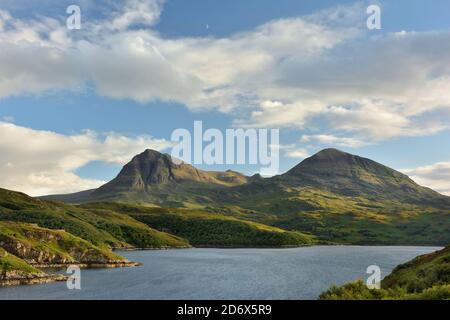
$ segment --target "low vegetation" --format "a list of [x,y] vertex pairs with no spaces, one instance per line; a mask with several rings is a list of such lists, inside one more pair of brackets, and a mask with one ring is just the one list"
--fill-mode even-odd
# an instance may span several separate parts
[[11,191],[0,189],[0,221],[14,221],[24,223],[32,223],[50,229],[63,229],[67,232],[86,240],[99,247],[106,248],[157,248],[180,247],[188,247],[189,243],[184,239],[153,229],[129,216],[109,210],[90,210],[75,206],[54,202],[34,199],[23,194]]
[[331,300],[374,300],[387,299],[422,300],[446,300],[450,299],[450,246],[444,249],[433,253],[420,256],[410,261],[395,268],[392,273],[382,280],[381,286],[381,290],[369,289],[361,280],[338,287],[334,286],[327,291],[320,295],[320,299]]
[[190,244],[197,246],[236,247],[280,247],[312,245],[315,241],[313,236],[294,231],[295,232],[288,231],[275,227],[253,222],[238,219],[234,217],[227,216],[194,209],[155,208],[114,203],[83,204],[83,208],[96,209],[111,210],[124,213],[154,228],[188,239]]

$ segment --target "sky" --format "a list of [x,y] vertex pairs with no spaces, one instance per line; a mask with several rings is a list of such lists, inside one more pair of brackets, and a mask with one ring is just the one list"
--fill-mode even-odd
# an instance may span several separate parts
[[[333,147],[372,159],[405,173],[421,184],[450,195],[450,4],[447,0],[344,1],[258,0],[239,1],[185,0],[80,0],[0,0],[0,187],[21,191],[34,195],[73,192],[97,187],[117,175],[121,167],[135,155],[148,148],[167,152],[172,145],[171,133],[178,128],[192,130],[194,121],[201,120],[205,128],[253,128],[280,129],[280,173],[287,171],[305,158],[325,148]],[[381,8],[381,30],[368,30],[366,23],[368,6],[374,4]],[[81,8],[81,30],[68,30],[66,7],[74,4]],[[258,165],[199,165],[204,170],[225,170],[230,168],[250,175],[259,171]]]

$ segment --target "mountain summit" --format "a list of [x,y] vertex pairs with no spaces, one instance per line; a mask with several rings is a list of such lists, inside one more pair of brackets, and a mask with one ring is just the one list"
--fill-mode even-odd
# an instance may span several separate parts
[[369,171],[375,174],[402,176],[402,174],[394,170],[369,159],[354,155],[335,149],[325,149],[306,159],[289,171],[284,175],[309,174],[315,174],[321,176],[327,176],[331,177],[336,176],[354,176],[359,171]]
[[405,201],[411,203],[425,203],[438,201],[439,203],[444,197],[431,189],[420,186],[407,176],[399,172],[372,160],[335,149],[325,149],[306,159],[280,177],[290,186],[307,186],[322,189],[345,196],[358,196],[362,195],[379,200],[383,199],[388,200]]
[[196,168],[189,164],[180,161],[175,163],[170,155],[161,153],[154,150],[147,149],[142,153],[137,155],[128,163],[124,166],[118,175],[114,179],[90,193],[89,198],[106,200],[126,198],[137,199],[149,201],[153,201],[155,196],[159,196],[166,197],[167,194],[189,192],[193,189],[209,186],[224,187],[229,187],[237,185],[245,184],[249,178],[242,174],[229,170],[225,172],[211,171],[204,171]]
[[173,170],[177,168],[169,155],[160,153],[154,150],[147,149],[142,153],[136,156],[128,163],[124,166],[116,178],[98,189],[100,190],[116,186],[138,190],[144,189],[146,185],[160,184],[175,180],[175,176]]

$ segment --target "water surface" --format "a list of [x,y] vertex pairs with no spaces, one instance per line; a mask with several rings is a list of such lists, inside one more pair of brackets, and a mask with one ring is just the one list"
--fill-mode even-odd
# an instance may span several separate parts
[[109,269],[82,269],[81,290],[68,290],[65,282],[0,288],[0,299],[316,299],[319,294],[334,284],[340,284],[360,278],[367,279],[366,269],[370,265],[378,265],[381,269],[383,277],[390,273],[395,266],[411,259],[416,256],[438,250],[436,247],[376,247],[354,246],[315,246],[302,248],[282,249],[190,249],[122,252],[118,253],[131,260],[142,262],[142,266],[131,268]]

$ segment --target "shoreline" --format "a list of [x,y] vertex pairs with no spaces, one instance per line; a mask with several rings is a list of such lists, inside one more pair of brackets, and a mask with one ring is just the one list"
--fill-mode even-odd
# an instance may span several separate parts
[[42,275],[37,275],[33,277],[26,277],[6,279],[0,280],[0,287],[13,286],[25,285],[44,284],[52,282],[65,281],[67,281],[68,277],[64,275],[56,274],[46,274]]
[[114,252],[121,251],[125,252],[130,251],[145,251],[162,250],[166,250],[185,249],[191,249],[195,247],[191,246],[177,246],[175,247],[151,247],[147,248],[143,247],[144,248],[139,247],[135,248],[129,247],[125,248],[117,247],[110,248]]
[[112,268],[133,267],[141,265],[142,265],[142,263],[130,261],[126,262],[122,262],[114,263],[113,262],[107,263],[94,262],[90,263],[77,263],[55,264],[29,264],[32,266],[39,269],[43,269],[54,268],[56,269],[61,268],[65,268],[71,266],[77,266],[80,268],[86,269],[105,268]]
[[313,245],[293,246],[215,246],[201,245],[186,247],[180,247],[158,248],[129,248],[125,249],[119,248],[114,248],[113,251],[118,252],[146,251],[170,250],[189,249],[294,249],[299,248],[322,247],[340,247],[344,246],[349,247],[412,247],[435,248],[445,248],[445,245],[417,245],[413,244],[407,245],[402,244],[388,245],[382,245],[384,244],[376,245],[352,244],[311,244]]
[[[13,286],[25,285],[44,284],[52,282],[65,281],[70,277],[65,275],[56,273],[52,274],[43,273],[39,275],[32,275],[21,277],[12,277],[8,279],[0,279],[0,287]],[[77,266],[83,269],[104,269],[117,268],[134,267],[144,265],[140,262],[124,261],[125,262],[109,263],[102,263],[98,262],[88,263],[78,263],[56,264],[29,264],[32,266],[41,270],[44,269],[63,269],[69,266]]]

